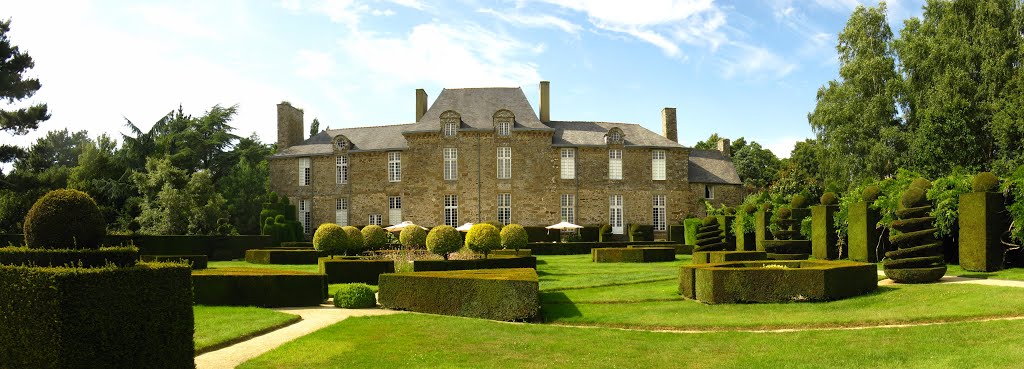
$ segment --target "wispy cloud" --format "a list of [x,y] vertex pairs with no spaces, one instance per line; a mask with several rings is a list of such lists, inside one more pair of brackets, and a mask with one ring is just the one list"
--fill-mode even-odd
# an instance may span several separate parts
[[582,27],[565,19],[546,14],[538,15],[527,15],[516,12],[499,11],[487,8],[477,10],[479,13],[488,14],[508,23],[521,26],[540,28],[555,28],[571,34],[577,34],[582,28]]
[[768,76],[776,79],[784,77],[791,73],[797,66],[795,63],[789,62],[766,48],[743,44],[737,44],[733,46],[731,54],[722,65],[723,74],[725,78],[733,78],[739,75],[756,76]]

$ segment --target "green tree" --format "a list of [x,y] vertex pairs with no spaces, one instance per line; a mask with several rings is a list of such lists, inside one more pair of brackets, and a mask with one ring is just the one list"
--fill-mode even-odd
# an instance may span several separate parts
[[823,193],[824,181],[821,175],[822,152],[823,148],[817,140],[808,139],[795,144],[789,158],[782,159],[778,180],[771,186],[770,191],[784,197],[790,196],[807,191],[808,196],[817,197]]
[[314,118],[310,126],[309,136],[311,138],[320,132],[320,123],[318,119]]
[[227,208],[230,215],[231,222],[238,230],[239,234],[260,234],[260,226],[263,221],[260,217],[263,203],[267,200],[269,171],[265,160],[253,163],[243,156],[231,170],[229,174],[220,180],[220,189],[227,203]]
[[[779,173],[781,162],[770,150],[763,148],[757,141],[753,141],[749,144],[744,145],[732,154],[732,160],[736,169],[737,173],[745,185],[758,189],[765,188],[769,186],[777,180]],[[744,139],[742,138],[736,140],[739,141]]]
[[[34,67],[34,59],[26,53],[20,51],[19,47],[12,44],[8,36],[11,20],[0,21],[0,101],[5,101],[9,104],[30,98],[40,89],[41,85],[37,78],[27,78],[26,72]],[[20,135],[25,134],[32,130],[37,129],[40,122],[45,121],[50,117],[45,103],[39,103],[27,107],[10,110],[0,110],[0,129],[9,132]]]

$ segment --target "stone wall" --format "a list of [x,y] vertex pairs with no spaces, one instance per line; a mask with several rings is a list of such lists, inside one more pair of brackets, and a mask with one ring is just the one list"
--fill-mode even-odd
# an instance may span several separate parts
[[[741,204],[747,193],[742,185],[718,184],[711,184],[714,188],[714,198],[708,200],[713,206],[717,208],[723,205],[735,207]],[[701,202],[705,195],[705,183],[689,183],[692,208],[694,209],[692,213],[697,216],[702,217],[706,216],[705,208]]]

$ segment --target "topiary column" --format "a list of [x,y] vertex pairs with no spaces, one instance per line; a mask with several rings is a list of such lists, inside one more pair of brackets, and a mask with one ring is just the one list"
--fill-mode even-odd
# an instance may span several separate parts
[[724,242],[724,233],[721,229],[717,218],[713,216],[709,216],[704,218],[698,230],[696,245],[693,252],[714,251],[724,251],[733,249],[728,244]]
[[[736,251],[752,251],[756,250],[756,234],[753,232],[748,232],[750,226],[744,227],[738,220],[737,223],[733,225],[734,231],[734,236],[736,240]],[[749,204],[740,210],[743,212],[742,217],[745,222],[750,222],[757,211],[756,206]]]
[[732,232],[733,227],[736,217],[734,208],[727,207],[723,210],[725,214],[716,216],[719,226],[723,233],[723,242],[726,243],[730,250],[736,250],[736,237],[734,232]]
[[755,215],[755,247],[756,251],[765,251],[764,241],[774,239],[774,236],[769,228],[770,224],[770,220],[773,216],[772,205],[771,203],[765,203],[759,211]]
[[959,200],[959,255],[960,265],[964,270],[984,272],[989,272],[1003,269],[1004,265],[1005,248],[1000,241],[1000,236],[1009,226],[1003,195],[997,191],[999,186],[999,180],[995,175],[989,172],[984,172],[979,174],[974,178],[972,187],[974,192],[960,195]]
[[932,208],[926,199],[925,190],[915,183],[901,197],[899,207],[896,214],[898,219],[892,222],[890,226],[894,232],[890,237],[890,241],[898,250],[886,252],[883,263],[885,275],[897,283],[929,283],[939,280],[946,272],[941,242],[935,238],[936,229],[934,225],[935,218],[928,216]]
[[[848,251],[850,260],[864,262],[875,263],[881,260],[881,252],[886,248],[889,240],[882,238],[882,229],[877,226],[881,219],[881,213],[872,205],[882,191],[876,186],[867,186],[862,193],[862,201],[852,204],[849,209],[848,221]],[[885,243],[880,249],[879,242]]]
[[820,198],[822,204],[811,207],[812,219],[812,256],[817,259],[828,260],[840,259],[842,253],[838,246],[838,238],[834,224],[835,214],[839,210],[838,199],[835,193],[831,192],[827,192]]

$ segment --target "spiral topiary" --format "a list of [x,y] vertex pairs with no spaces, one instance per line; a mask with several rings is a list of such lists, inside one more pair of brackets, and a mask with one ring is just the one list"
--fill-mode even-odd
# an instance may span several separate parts
[[365,247],[365,241],[360,230],[354,226],[346,226],[342,227],[346,234],[348,241],[346,244],[347,248],[346,254],[348,254],[348,251],[354,252],[358,252],[362,251]]
[[411,249],[424,247],[427,234],[425,230],[417,225],[411,224],[404,227],[401,231],[399,236],[399,240],[403,247]]
[[387,244],[387,231],[377,225],[366,225],[361,231],[365,247],[367,248],[376,250]]
[[838,198],[835,192],[827,192],[821,196],[819,200],[822,205],[834,205],[838,204]]
[[871,185],[866,187],[862,192],[862,200],[868,203],[872,203],[881,195],[881,191],[880,187],[875,185]]
[[314,249],[325,253],[330,256],[341,254],[347,252],[349,240],[347,232],[339,225],[331,223],[324,223],[319,226],[315,232],[313,238],[313,243]]
[[30,248],[65,249],[98,249],[106,233],[106,224],[94,200],[87,194],[78,190],[66,189],[57,189],[49,192],[38,199],[30,209],[25,218],[23,228],[25,243]]
[[489,224],[483,223],[481,224],[474,224],[466,235],[465,242],[466,247],[475,252],[483,253],[486,258],[490,250],[499,248],[501,244],[501,240],[499,232],[497,228]]
[[930,216],[931,207],[925,195],[925,190],[919,185],[912,185],[901,197],[898,209],[896,213],[898,218],[889,225],[896,232],[888,239],[897,250],[886,252],[882,262],[886,276],[898,283],[928,283],[936,281],[944,275],[946,270],[941,242],[934,237],[937,229],[934,225],[935,218]]
[[334,296],[334,305],[339,308],[354,309],[371,308],[376,306],[376,300],[375,293],[371,287],[365,284],[359,283],[341,284]]
[[527,247],[528,241],[528,234],[522,226],[518,224],[509,224],[502,228],[500,232],[501,243],[502,249],[513,249],[517,251],[521,248]]
[[697,231],[697,238],[695,252],[712,251],[726,251],[729,249],[728,244],[724,242],[724,234],[721,229],[717,218],[713,216],[704,217]]
[[972,188],[973,192],[994,192],[998,189],[1000,181],[993,173],[989,172],[981,172],[974,177],[972,181]]
[[435,254],[440,255],[446,260],[448,260],[449,254],[458,251],[462,246],[462,239],[459,231],[453,227],[446,225],[440,225],[431,229],[427,235],[425,243],[428,251]]

